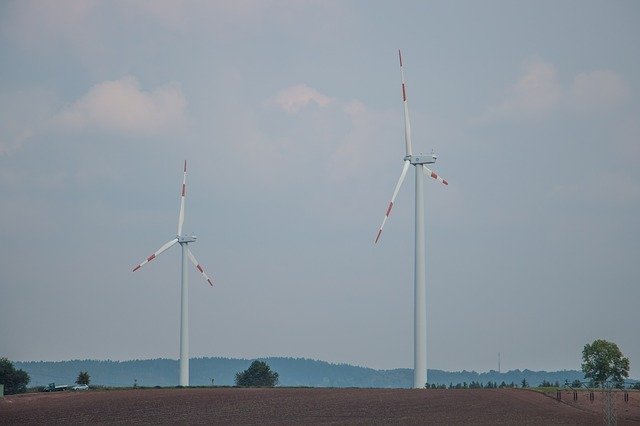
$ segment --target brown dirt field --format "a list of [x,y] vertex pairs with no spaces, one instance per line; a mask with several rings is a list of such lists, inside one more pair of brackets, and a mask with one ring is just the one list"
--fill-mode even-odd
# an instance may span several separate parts
[[[7,396],[0,400],[0,424],[58,424],[62,423],[159,424],[305,424],[313,423],[356,424],[541,424],[602,424],[602,402],[589,403],[588,392],[580,396],[578,403],[574,403],[570,392],[563,393],[563,402],[534,391],[513,389],[425,390],[393,389],[253,388],[193,388],[189,389],[152,389],[42,393]],[[622,402],[622,394],[617,395],[618,424],[640,424],[640,392],[630,392],[630,403]]]
[[[640,425],[640,392],[636,391],[628,391],[629,399],[628,403],[624,401],[624,392],[615,390],[613,393],[614,409],[619,423],[622,421],[628,421]],[[598,414],[602,416],[603,411],[604,399],[602,394],[599,390],[594,392],[594,401],[590,401],[588,391],[577,391],[577,401],[573,401],[573,392],[563,390],[561,394],[561,402],[581,410],[589,411]],[[556,393],[548,395],[553,398],[556,398]]]

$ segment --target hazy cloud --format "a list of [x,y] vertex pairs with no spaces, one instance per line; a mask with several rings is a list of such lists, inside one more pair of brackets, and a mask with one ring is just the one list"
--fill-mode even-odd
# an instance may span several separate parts
[[2,32],[21,44],[29,46],[50,46],[53,39],[61,39],[74,44],[83,42],[92,28],[92,15],[97,3],[71,0],[49,1],[44,2],[31,0],[16,2],[8,6],[9,10],[2,19]]
[[11,151],[18,148],[26,141],[31,138],[39,132],[42,126],[50,117],[55,108],[55,97],[51,91],[39,89],[30,89],[26,90],[21,90],[11,93],[4,93],[0,100],[0,155],[5,155]]
[[555,65],[539,60],[526,63],[525,72],[509,90],[502,102],[487,108],[476,121],[482,123],[486,123],[505,119],[514,120],[534,120],[546,117],[552,111],[561,108],[568,111],[589,111],[606,109],[622,104],[630,95],[630,88],[627,82],[618,74],[610,70],[598,70],[588,73],[581,73],[574,77],[571,87],[564,89],[558,80]]
[[[350,127],[347,133],[333,154],[332,161],[332,166],[338,165],[343,172],[351,175],[361,173],[359,166],[371,160],[358,154],[367,151],[368,147],[375,139],[376,132],[380,130],[378,124],[379,122],[377,114],[369,110],[365,104],[359,100],[353,100],[346,103],[342,106],[342,111],[348,118],[350,122]],[[345,178],[343,174],[337,175],[333,173],[333,178]]]
[[24,129],[18,133],[8,138],[0,138],[0,155],[5,155],[13,149],[19,146],[28,139],[33,136],[33,131],[30,129]]
[[78,130],[86,128],[95,128],[122,133],[132,133],[153,134],[184,124],[186,117],[186,100],[179,87],[172,85],[163,86],[150,91],[143,91],[134,77],[129,76],[115,81],[105,81],[94,86],[88,93],[55,116],[53,120],[55,124],[69,129]]
[[489,107],[478,121],[487,122],[503,119],[523,119],[527,120],[536,119],[544,116],[557,106],[562,97],[562,89],[557,80],[557,73],[554,65],[540,60],[529,61],[525,66],[525,72],[509,90],[503,101],[497,105]]
[[574,104],[579,108],[598,109],[609,108],[620,104],[630,96],[630,88],[623,78],[611,70],[597,70],[590,73],[582,73],[577,75],[574,79],[571,92]]
[[326,107],[331,103],[333,99],[304,84],[299,84],[282,90],[273,98],[268,102],[276,105],[285,111],[292,114],[297,113],[305,106],[312,102],[322,107]]

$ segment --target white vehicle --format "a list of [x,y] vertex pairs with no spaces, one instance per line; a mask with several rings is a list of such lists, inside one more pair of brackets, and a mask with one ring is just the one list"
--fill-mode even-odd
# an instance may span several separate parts
[[76,385],[72,387],[72,390],[76,391],[81,390],[88,390],[89,388],[89,386],[85,384],[80,384],[82,385]]

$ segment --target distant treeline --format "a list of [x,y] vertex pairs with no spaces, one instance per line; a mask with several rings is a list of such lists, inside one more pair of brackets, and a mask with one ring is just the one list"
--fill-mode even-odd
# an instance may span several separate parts
[[[175,386],[178,382],[178,361],[169,359],[154,359],[150,360],[115,361],[77,360],[53,362],[49,361],[15,362],[15,368],[27,371],[31,379],[29,386],[42,386],[52,382],[59,384],[73,384],[80,371],[87,371],[91,378],[91,384],[120,387],[137,386]],[[279,372],[280,386],[345,387],[407,388],[412,386],[414,372],[410,369],[377,370],[345,364],[334,364],[322,361],[299,358],[270,357],[260,359],[266,361],[273,371]],[[473,371],[450,372],[439,370],[428,370],[428,384],[438,386],[462,383],[487,384],[514,383],[519,386],[523,379],[531,386],[536,386],[545,382],[565,384],[565,381],[583,380],[583,372],[575,370],[565,370],[552,372],[542,371],[533,371],[524,369],[500,373],[495,371],[480,373]],[[247,369],[253,359],[214,358],[194,358],[190,360],[190,384],[194,386],[214,385],[233,385],[236,372]]]

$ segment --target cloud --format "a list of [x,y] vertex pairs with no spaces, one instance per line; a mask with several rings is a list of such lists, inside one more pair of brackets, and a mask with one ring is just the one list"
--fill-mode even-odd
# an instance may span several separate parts
[[[372,142],[376,140],[376,136],[380,131],[379,127],[380,119],[379,115],[369,110],[365,104],[359,100],[355,99],[345,103],[341,108],[341,112],[349,119],[350,125],[348,130],[344,137],[339,140],[339,144],[333,153],[331,166],[332,170],[331,176],[337,179],[341,179],[347,177],[351,177],[355,174],[359,173],[360,166],[371,160],[361,154],[369,149],[368,147]],[[344,171],[342,174],[335,173],[335,169]],[[344,176],[345,172],[348,176]]]
[[43,124],[47,122],[55,110],[56,98],[51,91],[38,88],[32,88],[13,92],[4,93],[0,101],[0,155],[6,155],[22,146],[25,142],[41,132]]
[[303,84],[299,84],[282,90],[273,98],[268,102],[274,104],[291,114],[297,113],[304,107],[311,102],[315,103],[321,107],[327,107],[333,100],[333,99],[320,93],[315,89]]
[[573,102],[577,108],[596,109],[606,109],[620,104],[626,100],[630,95],[630,90],[629,86],[623,78],[611,70],[597,70],[590,73],[582,73],[577,75],[573,82],[571,93]]
[[510,120],[531,121],[547,117],[550,113],[561,108],[567,111],[583,112],[609,109],[621,104],[630,97],[631,91],[629,85],[621,76],[610,70],[598,70],[588,73],[580,73],[574,78],[571,86],[567,89],[562,87],[558,80],[555,65],[539,60],[528,62],[525,66],[525,72],[509,90],[502,101],[496,105],[490,106],[475,121],[483,124],[503,120]]
[[528,120],[537,119],[545,116],[553,110],[562,99],[562,89],[557,80],[557,73],[554,65],[540,60],[529,61],[525,66],[525,72],[510,89],[502,102],[497,105],[489,107],[480,118],[479,122],[489,122],[502,119],[521,119]]
[[53,2],[44,2],[33,0],[26,0],[8,5],[7,9],[1,19],[2,24],[1,31],[17,42],[30,47],[40,47],[47,46],[50,50],[52,41],[61,40],[77,45],[82,44],[94,26],[95,11],[98,5],[94,2],[67,0],[61,0]]
[[29,129],[24,129],[19,133],[15,135],[11,136],[7,138],[0,138],[0,155],[7,155],[11,151],[17,148],[23,144],[27,140],[31,138],[34,134],[33,130]]
[[84,96],[57,114],[53,119],[53,123],[66,129],[77,130],[92,128],[120,133],[154,134],[183,125],[186,120],[186,101],[179,87],[172,85],[163,86],[147,92],[140,89],[138,82],[135,78],[128,76],[119,80],[102,82],[96,85]]

